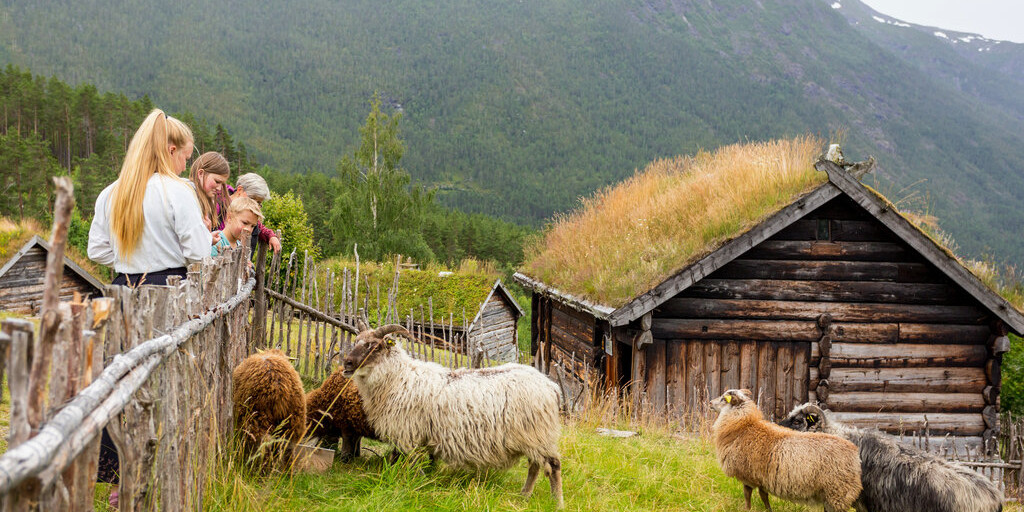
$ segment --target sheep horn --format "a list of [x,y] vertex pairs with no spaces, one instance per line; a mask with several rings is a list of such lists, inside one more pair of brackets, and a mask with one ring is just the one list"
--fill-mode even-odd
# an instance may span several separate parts
[[356,322],[356,327],[359,332],[364,332],[370,330],[370,327],[364,319],[360,317],[357,317]]
[[390,334],[397,333],[401,334],[412,339],[412,336],[405,327],[398,324],[387,324],[389,325],[382,326],[373,331],[374,336],[381,339]]

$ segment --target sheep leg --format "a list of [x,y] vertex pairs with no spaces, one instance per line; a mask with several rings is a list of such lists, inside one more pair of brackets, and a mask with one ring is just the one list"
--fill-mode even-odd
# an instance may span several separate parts
[[349,462],[358,456],[360,447],[360,436],[353,436],[347,435],[341,437],[341,442],[340,453],[342,462]]
[[540,468],[540,462],[530,461],[527,477],[526,481],[521,491],[521,496],[530,496],[532,493],[536,483]]
[[759,495],[768,512],[773,512],[769,502],[769,496],[767,492],[762,488],[758,488]]
[[751,497],[753,488],[745,484],[744,483],[743,489],[746,507],[748,511],[751,509]]
[[557,502],[557,509],[564,509],[564,502],[562,488],[562,480],[560,459],[557,457],[548,457],[547,462],[551,469],[550,475],[549,477],[552,494]]

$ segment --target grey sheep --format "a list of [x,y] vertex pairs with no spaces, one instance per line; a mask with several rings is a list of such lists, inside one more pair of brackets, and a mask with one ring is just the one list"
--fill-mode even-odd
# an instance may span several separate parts
[[895,438],[875,429],[861,429],[845,425],[832,418],[830,413],[811,403],[806,403],[795,408],[779,425],[799,431],[829,433],[847,439],[858,446],[862,465],[862,492],[854,506],[861,512],[902,512],[912,510],[935,512],[994,512],[1002,510],[1003,496],[995,484],[971,469],[924,452],[916,448],[898,443]]

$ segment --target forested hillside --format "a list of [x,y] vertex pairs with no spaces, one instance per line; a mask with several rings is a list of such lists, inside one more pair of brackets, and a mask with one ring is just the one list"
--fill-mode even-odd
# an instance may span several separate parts
[[[1021,232],[1024,183],[1016,150],[1024,144],[1024,122],[1016,110],[1024,91],[1017,80],[988,80],[976,94],[936,76],[849,23],[842,11],[821,0],[756,1],[644,0],[501,2],[458,0],[438,4],[408,0],[286,3],[250,0],[216,3],[135,0],[125,3],[3,0],[0,5],[0,61],[29,66],[33,71],[138,97],[148,93],[156,103],[223,124],[255,157],[285,172],[334,172],[338,158],[357,146],[369,99],[380,90],[385,112],[400,113],[408,149],[403,164],[415,181],[438,186],[438,199],[466,211],[492,214],[535,225],[603,185],[620,180],[656,157],[684,154],[742,140],[762,140],[810,132],[826,136],[844,128],[848,157],[876,156],[880,163],[878,188],[906,208],[915,201],[939,217],[966,254],[1024,263],[1024,239],[1007,234]],[[969,75],[1003,67],[1018,69],[1010,52],[1007,63],[975,64]],[[859,5],[856,0],[844,0],[845,9]]]

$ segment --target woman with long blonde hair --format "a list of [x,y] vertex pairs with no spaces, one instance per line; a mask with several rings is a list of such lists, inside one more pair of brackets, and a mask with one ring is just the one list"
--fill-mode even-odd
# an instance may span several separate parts
[[166,284],[167,277],[174,275],[186,277],[188,263],[200,261],[210,253],[211,237],[203,222],[196,192],[187,180],[180,177],[193,150],[193,135],[189,126],[155,108],[144,120],[131,140],[118,179],[98,195],[89,236],[88,255],[93,261],[113,267],[116,274],[112,284],[134,286],[140,284]]

